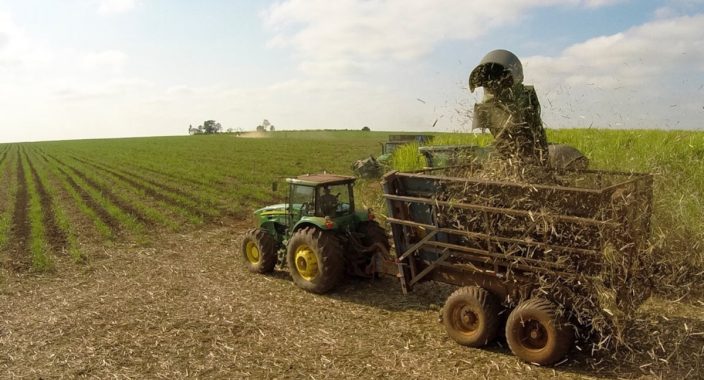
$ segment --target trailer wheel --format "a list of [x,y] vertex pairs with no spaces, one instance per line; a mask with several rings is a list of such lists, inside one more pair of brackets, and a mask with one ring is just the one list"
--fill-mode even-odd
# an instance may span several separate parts
[[276,243],[274,238],[266,231],[258,228],[247,231],[244,236],[242,243],[242,257],[248,270],[255,273],[268,273],[274,270],[277,260],[275,249]]
[[527,362],[543,365],[549,365],[561,359],[567,354],[574,340],[574,334],[557,313],[556,305],[547,300],[539,298],[533,298],[521,303],[510,313],[506,325],[506,338],[509,346],[514,355]]
[[500,323],[499,317],[500,305],[492,294],[483,288],[471,286],[473,287],[463,287],[457,290],[449,296],[443,308],[442,317],[448,335],[459,344],[472,347],[480,347],[485,345],[497,336]]
[[342,246],[333,232],[322,231],[312,227],[308,227],[295,232],[289,241],[287,249],[287,262],[290,273],[295,284],[302,289],[315,293],[326,293],[339,283],[344,274],[344,260]]

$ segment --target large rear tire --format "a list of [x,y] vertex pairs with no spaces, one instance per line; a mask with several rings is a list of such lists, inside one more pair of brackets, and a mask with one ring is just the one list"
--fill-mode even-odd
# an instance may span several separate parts
[[500,305],[494,296],[483,288],[471,286],[458,289],[449,296],[443,308],[442,315],[443,323],[449,336],[459,344],[472,347],[481,347],[495,339],[498,334],[500,323],[499,315]]
[[552,364],[563,358],[569,350],[574,340],[574,332],[565,323],[562,317],[558,315],[556,306],[548,300],[537,298],[533,298],[521,303],[510,313],[506,325],[506,338],[509,346],[514,355],[527,362],[542,365]]
[[277,262],[277,258],[275,250],[276,242],[274,238],[266,231],[258,228],[247,231],[244,236],[241,249],[243,261],[248,270],[254,273],[269,273],[273,270]]
[[288,243],[287,254],[287,264],[293,280],[298,287],[314,293],[326,293],[336,286],[344,276],[344,260],[342,246],[333,232],[322,231],[312,227],[308,227],[295,232]]

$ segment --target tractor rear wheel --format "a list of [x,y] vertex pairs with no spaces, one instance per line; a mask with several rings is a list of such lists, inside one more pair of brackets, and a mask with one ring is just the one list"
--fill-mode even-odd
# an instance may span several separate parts
[[293,280],[298,287],[314,293],[326,293],[338,284],[344,275],[344,264],[343,249],[338,239],[333,232],[322,231],[312,227],[308,227],[295,232],[288,243],[287,252],[287,264]]
[[277,262],[276,249],[275,251],[276,243],[275,238],[266,231],[258,228],[247,231],[244,236],[242,243],[242,257],[248,270],[255,273],[269,273],[273,270]]
[[543,365],[552,364],[561,359],[567,354],[574,340],[574,333],[557,312],[557,307],[551,302],[545,299],[533,298],[521,303],[510,313],[506,325],[506,338],[509,346],[514,355],[527,362]]
[[498,334],[500,322],[499,315],[501,308],[495,297],[485,289],[474,286],[460,288],[449,296],[443,308],[442,315],[443,323],[449,336],[459,344],[472,347],[482,347],[494,339]]

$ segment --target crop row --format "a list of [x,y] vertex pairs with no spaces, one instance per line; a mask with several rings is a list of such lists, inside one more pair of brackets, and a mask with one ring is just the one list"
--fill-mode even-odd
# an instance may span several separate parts
[[0,190],[0,245],[2,261],[7,267],[40,270],[53,268],[65,258],[74,261],[86,260],[87,247],[108,242],[150,242],[162,231],[181,231],[224,218],[243,218],[255,206],[282,200],[284,189],[272,194],[270,184],[284,176],[323,170],[347,173],[352,159],[363,157],[377,150],[379,137],[357,136],[347,139],[300,135],[284,136],[278,139],[235,139],[229,136],[78,141],[14,144],[0,144],[0,175],[4,183]]

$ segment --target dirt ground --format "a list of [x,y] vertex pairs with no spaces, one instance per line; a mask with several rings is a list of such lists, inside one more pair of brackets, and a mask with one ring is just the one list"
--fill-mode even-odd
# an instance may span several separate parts
[[[0,379],[94,378],[105,379],[146,378],[321,379],[374,378],[404,379],[495,378],[540,379],[544,378],[703,377],[704,364],[687,358],[674,365],[675,358],[654,352],[641,363],[625,364],[618,358],[592,358],[575,348],[565,362],[553,368],[540,368],[519,362],[500,341],[483,350],[461,347],[448,338],[438,321],[439,309],[452,288],[434,284],[424,284],[405,297],[394,279],[366,280],[349,279],[331,295],[312,295],[295,287],[284,269],[267,276],[249,274],[239,262],[240,233],[249,225],[238,221],[187,234],[172,234],[147,246],[120,246],[87,248],[90,261],[80,265],[58,262],[55,273],[35,274],[4,270],[0,275]],[[669,302],[657,299],[650,302],[643,322],[652,334],[666,336],[670,330],[687,324],[688,337],[676,348],[689,351],[704,350],[704,318],[703,302]],[[675,346],[660,343],[665,353]]]

